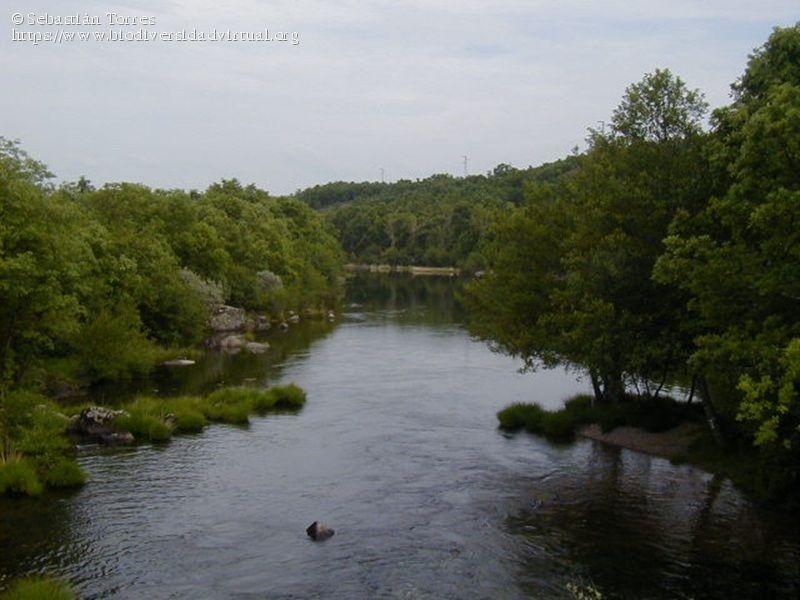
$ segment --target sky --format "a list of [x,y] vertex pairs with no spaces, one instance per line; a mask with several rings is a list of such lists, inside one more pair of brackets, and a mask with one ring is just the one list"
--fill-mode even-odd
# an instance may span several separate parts
[[[381,180],[414,179],[437,173],[463,174],[465,154],[469,174],[484,173],[502,162],[521,167],[555,160],[585,145],[586,129],[608,119],[628,85],[657,68],[667,67],[704,93],[712,108],[729,102],[730,84],[740,76],[753,49],[763,44],[774,27],[791,25],[800,20],[798,0],[657,0],[356,0],[131,0],[123,2],[0,0],[0,88],[0,136],[19,140],[28,153],[47,164],[61,181],[86,176],[95,184],[129,180],[161,188],[202,189],[214,181],[234,177],[280,195],[328,181]],[[48,18],[76,15],[99,18],[100,25],[49,25]],[[216,35],[217,40],[180,41],[185,36]],[[108,41],[112,33],[135,39]],[[268,35],[272,40],[233,39]],[[37,40],[48,32],[56,41]]]

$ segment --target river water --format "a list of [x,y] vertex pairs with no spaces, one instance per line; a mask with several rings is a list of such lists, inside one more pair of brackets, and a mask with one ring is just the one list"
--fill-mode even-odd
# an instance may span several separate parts
[[[122,449],[80,448],[80,459],[91,481],[76,493],[46,495],[39,500],[0,500],[0,581],[42,571],[66,578],[87,598],[562,598],[569,582],[593,582],[609,598],[795,598],[800,590],[800,527],[796,517],[757,509],[728,482],[697,469],[584,440],[557,446],[529,434],[508,435],[497,430],[495,412],[510,402],[535,400],[553,408],[588,385],[575,374],[560,370],[521,375],[518,363],[470,339],[461,325],[451,280],[369,276],[352,281],[345,311],[336,324],[309,323],[270,338],[273,348],[266,356],[211,357],[183,371],[163,372],[139,390],[163,394],[205,391],[221,384],[296,382],[308,391],[308,404],[299,414],[253,418],[249,427],[211,426],[199,435],[176,437],[170,444]],[[319,518],[338,530],[330,541],[315,544],[307,539],[304,528]]]

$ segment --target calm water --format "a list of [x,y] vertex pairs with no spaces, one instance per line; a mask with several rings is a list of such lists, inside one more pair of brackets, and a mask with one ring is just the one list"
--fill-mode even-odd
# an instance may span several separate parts
[[[295,381],[307,389],[310,401],[300,414],[253,419],[249,427],[212,426],[200,435],[175,438],[169,445],[118,450],[83,448],[80,457],[92,480],[79,492],[27,501],[0,500],[0,579],[45,571],[70,579],[85,598],[564,598],[566,581],[591,580],[613,598],[795,598],[800,590],[800,529],[796,518],[756,509],[725,481],[692,468],[585,441],[559,447],[527,434],[512,436],[497,431],[494,413],[511,401],[535,400],[554,407],[587,384],[564,370],[520,376],[517,363],[469,339],[459,322],[451,281],[370,278],[352,284],[346,313],[337,325],[308,324],[283,336],[271,335],[274,351],[263,357],[211,358],[185,371],[168,373],[140,387],[163,394],[211,389],[220,383]],[[306,538],[304,528],[318,518],[338,529],[335,538],[317,545]]]

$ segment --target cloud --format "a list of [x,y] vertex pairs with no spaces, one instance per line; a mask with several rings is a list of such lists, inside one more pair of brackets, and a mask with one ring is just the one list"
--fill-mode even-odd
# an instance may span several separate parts
[[[749,51],[764,42],[773,25],[793,23],[796,2],[675,2],[462,0],[360,1],[276,0],[231,2],[130,0],[124,3],[87,2],[78,12],[156,15],[156,30],[298,31],[301,45],[237,42],[24,44],[10,41],[10,28],[0,42],[0,82],[15,93],[0,97],[0,111],[7,116],[0,134],[21,138],[26,148],[63,177],[73,179],[84,174],[94,181],[135,180],[163,187],[203,187],[217,178],[235,176],[279,192],[334,179],[376,179],[382,167],[390,178],[421,177],[437,171],[459,172],[461,155],[468,154],[473,171],[485,171],[501,161],[521,166],[559,158],[583,140],[586,127],[608,117],[627,84],[656,67],[667,66],[704,91],[713,105],[726,102],[729,84],[743,71]],[[61,2],[27,2],[21,12],[66,13]]]

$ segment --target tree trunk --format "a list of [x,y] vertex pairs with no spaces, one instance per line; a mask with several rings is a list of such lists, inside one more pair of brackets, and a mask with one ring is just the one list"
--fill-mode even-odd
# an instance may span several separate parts
[[625,388],[621,374],[612,374],[604,376],[604,396],[607,401],[616,404],[622,402],[624,398]]
[[605,398],[602,390],[598,376],[595,370],[589,369],[590,377],[594,393],[594,398],[592,402],[592,406],[598,403],[603,403]]
[[693,400],[695,392],[697,379],[697,375],[695,374],[692,376],[692,380],[689,394],[687,402],[687,404],[691,404]]
[[721,446],[725,444],[719,425],[718,417],[713,405],[709,388],[706,380],[704,376],[700,376],[699,382],[700,384],[700,397],[709,428],[716,443]]

